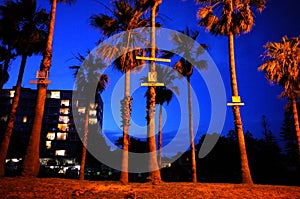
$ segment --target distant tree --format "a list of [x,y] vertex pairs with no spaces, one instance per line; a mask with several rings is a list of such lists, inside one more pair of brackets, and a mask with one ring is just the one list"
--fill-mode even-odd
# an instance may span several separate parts
[[269,128],[269,123],[266,116],[264,114],[262,117],[262,122],[263,132],[264,138],[266,142],[271,143],[275,141],[276,139],[272,132]]
[[280,135],[280,136],[282,140],[285,144],[284,147],[284,151],[286,155],[287,159],[287,164],[290,165],[297,165],[298,155],[297,150],[298,152],[297,136],[295,130],[295,129],[292,107],[289,105],[288,105],[285,110],[284,115],[284,119],[281,130]]
[[[227,137],[231,137],[228,135],[224,136],[220,136],[214,148],[212,150],[207,156],[203,158],[198,160],[200,164],[197,164],[198,171],[197,169],[199,179],[203,179],[206,182],[225,182],[238,183],[240,180],[240,171],[239,173],[240,164],[238,148],[238,143],[237,138],[231,140]],[[198,144],[196,145],[196,149],[199,150],[202,143],[203,143],[205,136],[219,136],[218,134],[208,134],[201,137]],[[237,137],[236,135],[233,137]]]
[[[90,89],[92,88],[94,83],[98,81],[98,83],[95,95],[96,99],[99,92],[100,94],[105,90],[109,80],[108,76],[105,74],[98,74],[95,68],[103,68],[104,64],[100,60],[96,60],[92,54],[89,54],[85,60],[82,55],[78,56],[79,61],[83,61],[81,66],[71,66],[70,69],[75,69],[76,81],[76,88],[80,95],[89,96]],[[89,114],[91,108],[96,110],[96,105],[94,101],[89,101],[89,99],[84,99],[80,106],[84,106],[85,110],[84,126],[83,143],[81,160],[79,176],[79,180],[84,180],[84,174],[86,158],[86,150],[88,142],[89,124]]]
[[[23,167],[22,176],[30,176],[35,177],[38,175],[40,166],[39,156],[40,154],[40,137],[44,112],[44,108],[46,97],[48,83],[43,84],[38,84],[38,90],[34,116],[32,130],[23,163]],[[51,6],[50,21],[47,39],[46,47],[43,53],[43,59],[40,65],[40,70],[44,72],[48,73],[50,70],[52,59],[52,45],[54,33],[55,18],[57,2],[70,3],[74,2],[74,0],[51,0]]]
[[[230,73],[232,96],[235,97],[239,97],[238,90],[236,74],[235,62],[234,53],[234,36],[238,35],[241,33],[246,33],[250,32],[254,24],[254,15],[252,10],[255,9],[261,12],[265,7],[266,0],[251,0],[247,1],[237,0],[217,0],[213,1],[207,0],[197,0],[196,2],[204,6],[198,10],[197,16],[200,20],[199,24],[205,27],[210,32],[215,35],[225,35],[228,37],[229,57]],[[233,106],[234,123],[238,136],[240,147],[242,179],[242,183],[253,184],[248,163],[247,155],[245,145],[242,123],[239,106]]]
[[[8,70],[12,59],[13,60],[16,56],[16,55],[11,48],[11,46],[10,45],[6,45],[2,44],[0,47],[0,94],[4,85],[9,79],[9,75]],[[1,23],[1,19],[0,22],[0,26],[2,26]],[[1,30],[0,32],[2,32]]]
[[11,1],[5,0],[7,1],[3,1],[3,5],[0,6],[1,13],[0,24],[0,39],[1,43],[0,52],[0,60],[1,66],[0,75],[0,93],[2,89],[4,84],[5,84],[9,77],[8,70],[11,60],[15,58],[16,56],[15,50],[13,46],[12,45],[16,42],[15,38],[17,37],[17,33],[20,19],[20,15],[16,14],[12,15],[12,9],[17,9],[15,5],[16,4],[15,2],[10,0]]
[[[204,49],[208,47],[203,44],[198,47],[198,49],[193,49],[195,48],[194,43],[199,36],[199,32],[190,30],[187,26],[186,31],[181,31],[185,36],[181,34],[173,34],[173,41],[176,47],[175,51],[179,53],[183,53],[183,54],[179,61],[175,63],[174,68],[176,70],[183,76],[187,79],[188,102],[189,118],[189,135],[191,151],[192,182],[197,182],[197,176],[196,165],[194,140],[193,117],[192,103],[191,82],[191,77],[193,73],[193,68],[196,67],[200,69],[204,69],[208,66],[205,60],[198,60],[198,56],[204,53]],[[186,39],[186,35],[190,39]],[[192,64],[195,63],[195,66]],[[193,63],[190,62],[193,61]]]
[[[133,29],[148,26],[149,24],[149,18],[145,17],[144,13],[149,6],[147,1],[121,0],[114,0],[111,2],[113,10],[109,10],[111,15],[104,14],[94,15],[90,16],[91,25],[96,28],[101,30],[104,38],[107,38],[123,31],[127,31],[129,32]],[[125,99],[121,100],[123,136],[124,141],[123,149],[122,168],[121,172],[120,181],[124,184],[128,184],[128,147],[129,149],[128,133],[130,122],[131,110],[132,98],[130,95],[130,74],[132,70],[136,70],[138,66],[142,64],[141,61],[136,59],[135,56],[142,52],[139,50],[135,50],[122,54],[120,54],[125,48],[119,49],[115,46],[105,46],[101,53],[105,56],[110,59],[117,54],[121,56],[114,61],[114,66],[121,72],[125,73],[125,83],[124,98]],[[134,44],[131,33],[127,33],[123,39],[123,44],[128,47],[124,50],[126,51]]]
[[294,119],[294,124],[298,142],[298,160],[300,165],[300,139],[299,120],[299,116],[297,106],[297,100],[300,95],[300,74],[299,70],[300,62],[300,37],[295,37],[290,39],[286,36],[283,36],[281,42],[268,42],[264,47],[266,50],[263,55],[264,59],[264,63],[257,69],[266,73],[266,78],[272,83],[276,83],[284,88],[284,91],[280,95],[281,98],[287,97],[292,107]]
[[2,22],[6,20],[10,21],[10,17],[17,19],[15,20],[17,28],[14,32],[16,37],[9,39],[14,39],[11,45],[16,51],[17,55],[21,55],[21,63],[12,104],[11,106],[11,110],[8,117],[8,121],[4,135],[4,139],[2,141],[0,151],[0,176],[4,176],[4,171],[5,161],[10,141],[11,136],[13,132],[14,123],[16,119],[16,113],[19,101],[21,90],[22,81],[27,59],[28,56],[32,56],[34,54],[40,54],[43,50],[45,48],[47,35],[48,15],[45,10],[38,10],[36,5],[36,1],[26,1],[24,0],[16,2],[12,1],[7,1],[5,6],[0,7],[0,14],[6,14],[10,13],[10,15],[0,15]]
[[164,86],[160,86],[155,88],[156,94],[156,104],[160,104],[159,113],[159,124],[158,145],[158,151],[159,149],[158,158],[158,162],[159,166],[162,166],[162,118],[162,107],[165,102],[166,102],[168,106],[173,97],[173,92],[174,90],[178,96],[179,92],[178,87],[173,85],[173,82],[176,77],[173,70],[171,68],[167,67],[163,68],[164,67],[156,67],[157,75],[157,79],[159,83],[164,83]]

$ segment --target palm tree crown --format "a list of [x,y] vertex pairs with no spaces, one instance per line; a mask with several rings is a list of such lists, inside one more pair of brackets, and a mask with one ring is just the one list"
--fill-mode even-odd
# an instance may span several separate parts
[[299,93],[300,87],[300,75],[299,71],[300,55],[300,41],[299,37],[295,37],[290,39],[286,36],[284,36],[281,42],[268,42],[264,47],[266,50],[263,56],[265,60],[264,64],[259,67],[259,71],[264,71],[268,80],[272,83],[277,83],[285,89],[281,94],[282,97],[292,97],[292,95],[297,95],[297,90]]
[[204,6],[198,11],[197,16],[200,20],[199,25],[205,26],[207,30],[216,35],[229,35],[230,32],[234,35],[238,35],[241,33],[248,33],[252,28],[254,24],[253,14],[252,10],[257,9],[260,13],[265,7],[266,0],[196,0],[197,4],[198,3]]

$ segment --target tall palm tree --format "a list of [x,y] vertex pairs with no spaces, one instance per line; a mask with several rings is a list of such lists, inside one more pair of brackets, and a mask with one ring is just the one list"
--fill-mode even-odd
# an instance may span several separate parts
[[[241,33],[248,33],[252,28],[254,24],[253,14],[252,10],[255,9],[261,12],[265,7],[266,0],[213,0],[215,1],[207,0],[197,0],[196,2],[202,5],[197,14],[197,16],[200,20],[199,25],[205,27],[210,32],[215,35],[225,35],[228,37],[229,59],[232,96],[236,98],[239,98],[237,82],[236,75],[235,60],[234,55],[234,36],[238,35]],[[235,128],[238,134],[241,162],[242,179],[242,183],[253,184],[250,172],[246,150],[244,137],[241,117],[240,112],[240,107],[236,105],[232,107],[233,111]]]
[[[30,176],[35,177],[38,175],[40,166],[39,156],[40,154],[40,137],[41,133],[42,123],[44,112],[44,108],[46,97],[47,88],[48,84],[44,83],[45,84],[38,84],[38,89],[35,109],[35,113],[33,121],[32,131],[29,139],[29,143],[27,149],[26,154],[24,158],[22,176]],[[43,53],[43,57],[42,61],[40,65],[40,71],[44,72],[49,73],[51,65],[52,59],[52,47],[54,32],[56,9],[57,2],[69,3],[70,4],[74,2],[74,0],[50,0],[51,4],[50,21],[47,39],[46,47]]]
[[[114,0],[111,2],[113,9],[109,11],[111,11],[111,16],[105,14],[93,15],[91,17],[91,24],[96,28],[100,29],[105,37],[107,38],[117,33],[124,31],[130,32],[130,30],[141,27],[146,27],[149,23],[149,19],[145,18],[144,12],[147,8],[148,2],[144,1],[126,0]],[[134,57],[142,51],[136,50],[130,52],[123,54],[118,58],[114,62],[114,66],[121,72],[125,73],[125,84],[124,97],[121,101],[122,110],[123,144],[122,166],[120,178],[120,182],[124,184],[128,184],[128,160],[129,138],[128,132],[130,123],[131,105],[132,98],[130,95],[130,72],[138,66],[144,63]],[[116,54],[122,52],[123,49],[118,49],[111,45],[110,50],[104,48],[103,54],[108,55],[105,57],[112,57]],[[127,33],[123,39],[124,45],[128,47],[125,51],[134,44],[131,38],[131,34]]]
[[[147,103],[146,107],[147,111],[147,135],[149,147],[149,169],[150,171],[149,176],[149,180],[154,184],[159,184],[161,181],[161,176],[157,161],[156,153],[155,128],[155,107],[156,103],[155,101],[156,95],[154,86],[149,86],[146,94],[147,98]],[[151,58],[155,58],[156,54],[156,43],[155,39],[156,29],[156,24],[155,20],[158,10],[159,5],[162,3],[162,0],[151,0],[151,22],[150,49],[151,47],[150,56]],[[152,73],[156,73],[155,65],[155,61],[151,61],[150,64],[149,72]]]
[[295,37],[290,39],[286,36],[283,36],[281,42],[268,42],[264,47],[266,50],[263,55],[264,59],[264,63],[257,69],[266,73],[266,78],[272,83],[276,83],[284,88],[284,90],[279,97],[287,97],[292,106],[294,121],[295,129],[298,143],[299,165],[300,163],[300,137],[299,122],[297,106],[297,100],[300,96],[300,74],[299,70],[300,64],[300,37]]
[[[183,50],[183,55],[178,62],[175,63],[174,68],[176,70],[183,76],[187,79],[188,102],[189,118],[189,133],[191,153],[191,158],[192,180],[193,182],[197,182],[196,160],[195,151],[194,137],[193,120],[192,101],[191,90],[191,77],[193,73],[193,64],[188,61],[192,60],[196,67],[200,69],[206,68],[207,63],[203,60],[198,60],[198,56],[204,53],[204,49],[208,47],[204,44],[200,45],[198,49],[194,49],[194,43],[199,36],[199,32],[190,30],[187,26],[186,31],[182,31],[184,34],[174,34],[172,40],[176,47],[175,51],[182,53]],[[187,40],[184,35],[188,36],[188,38],[192,38]]]
[[[13,131],[14,123],[16,119],[16,113],[19,101],[21,91],[21,87],[22,81],[27,59],[28,56],[32,56],[34,54],[40,54],[46,46],[47,31],[48,21],[49,23],[48,17],[49,15],[43,10],[38,10],[36,5],[36,1],[24,1],[11,2],[6,9],[12,9],[10,14],[17,15],[19,22],[19,27],[17,31],[16,37],[12,46],[16,49],[17,54],[21,56],[22,58],[16,86],[15,88],[15,92],[7,125],[4,135],[4,138],[1,144],[0,153],[0,175],[4,176],[4,169],[5,161],[11,136]],[[10,16],[2,16],[3,18]]]
[[[96,60],[96,63],[94,63],[94,56],[91,54],[88,55],[87,59],[79,54],[76,58],[83,63],[81,67],[79,66],[70,66],[70,68],[75,70],[74,76],[76,77],[76,83],[77,91],[79,91],[80,95],[87,96],[89,95],[89,89],[93,87],[94,82],[98,82],[97,88],[96,90],[95,97],[97,97],[98,93],[102,93],[105,90],[109,80],[108,76],[105,74],[99,74],[93,69],[98,68],[104,68],[103,64],[100,60]],[[79,176],[79,180],[84,180],[84,175],[86,156],[86,148],[88,143],[89,123],[89,116],[90,108],[96,108],[94,102],[85,101],[88,99],[83,99],[84,103],[80,102],[85,108],[84,128],[83,141],[82,153],[81,160]]]

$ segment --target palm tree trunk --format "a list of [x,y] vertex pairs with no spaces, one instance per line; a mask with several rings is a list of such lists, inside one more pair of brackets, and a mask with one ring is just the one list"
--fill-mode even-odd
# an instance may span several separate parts
[[[23,164],[23,169],[22,176],[31,176],[36,177],[38,174],[40,165],[39,158],[40,137],[44,112],[44,107],[46,98],[47,88],[47,84],[38,84],[38,89],[36,105],[35,109],[35,113],[32,130]],[[49,72],[51,64],[52,58],[52,46],[54,31],[55,18],[56,10],[56,1],[58,0],[53,0],[52,3],[51,10],[50,23],[46,49],[44,53],[42,63],[41,62],[40,70],[44,71]]]
[[[157,161],[156,152],[155,130],[155,104],[156,106],[155,99],[156,94],[155,92],[155,88],[152,86],[148,88],[148,97],[147,101],[148,101],[147,105],[148,113],[148,129],[147,127],[148,132],[149,154],[149,166],[150,174],[149,178],[152,182],[153,184],[157,184],[161,182],[161,177],[160,172]],[[155,58],[155,24],[156,11],[157,7],[160,2],[156,1],[152,7],[151,10],[151,27],[152,25],[151,32],[151,51],[150,56],[151,58]],[[151,72],[155,73],[155,62],[151,60],[150,71]]]
[[298,113],[297,106],[297,102],[295,97],[293,97],[292,100],[293,113],[294,119],[295,129],[297,138],[298,148],[298,162],[300,166],[300,137],[299,122]]
[[126,70],[125,77],[125,87],[123,103],[122,102],[123,110],[122,116],[123,118],[123,142],[122,161],[122,168],[120,178],[120,182],[123,184],[128,184],[129,179],[128,178],[128,160],[129,140],[129,133],[128,135],[129,130],[130,116],[131,107],[130,87],[130,70]]
[[159,117],[159,127],[158,142],[158,151],[159,149],[158,158],[158,164],[161,169],[162,165],[162,118],[163,120],[162,115],[162,104],[160,104]]
[[23,55],[22,57],[19,74],[18,73],[18,78],[15,90],[15,92],[12,105],[11,110],[9,114],[9,118],[8,122],[1,145],[0,152],[0,176],[4,176],[5,168],[5,162],[10,141],[11,136],[13,132],[14,123],[16,119],[16,115],[17,109],[19,102],[21,90],[22,81],[26,64],[27,59],[27,55]]
[[79,176],[79,180],[84,180],[84,174],[86,158],[86,151],[88,135],[89,116],[89,105],[87,105],[86,108],[85,112],[85,116],[84,133],[83,141],[82,154],[80,168]]
[[191,160],[192,176],[192,180],[195,184],[197,181],[196,162],[195,155],[194,135],[193,122],[192,104],[191,88],[190,81],[190,76],[187,76],[187,80],[188,98],[189,116],[189,132],[191,153]]
[[[242,182],[242,183],[249,184],[253,184],[252,178],[250,172],[246,150],[244,137],[242,123],[240,112],[240,107],[238,106],[233,106],[234,123],[236,132],[237,132],[239,145],[241,162]],[[232,96],[239,96],[238,93],[238,88],[237,83],[235,66],[234,49],[234,37],[232,33],[230,33],[228,37],[229,45],[229,49],[230,69],[230,76],[231,82]]]

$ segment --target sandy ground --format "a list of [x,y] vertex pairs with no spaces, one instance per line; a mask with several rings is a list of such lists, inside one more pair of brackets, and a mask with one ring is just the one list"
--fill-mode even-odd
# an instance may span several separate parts
[[61,198],[65,199],[72,198],[95,198],[100,199],[120,198],[118,199],[127,198],[137,199],[148,198],[169,198],[167,199],[180,198],[234,198],[283,198],[300,198],[300,187],[291,186],[252,185],[233,184],[187,183],[166,183],[164,182],[158,185],[153,185],[150,183],[131,183],[128,185],[122,185],[118,182],[104,181],[82,181],[69,179],[49,178],[24,178],[20,177],[10,178],[6,177],[4,178],[0,178],[0,198],[27,198]]

